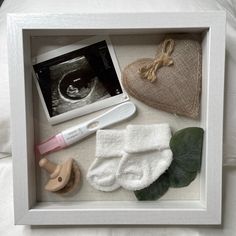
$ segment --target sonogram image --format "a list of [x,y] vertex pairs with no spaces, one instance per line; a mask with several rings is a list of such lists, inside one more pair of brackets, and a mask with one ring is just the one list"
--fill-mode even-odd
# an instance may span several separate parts
[[76,50],[59,56],[46,61],[41,62],[33,66],[43,95],[44,100],[48,110],[50,117],[53,117],[78,108],[118,95],[123,93],[114,65],[105,40],[104,40]]
[[81,56],[58,64],[50,67],[50,76],[52,81],[51,85],[52,93],[52,115],[54,116],[71,110],[80,107],[90,104],[99,100],[104,99],[110,97],[110,95],[106,89],[100,81],[84,56]]

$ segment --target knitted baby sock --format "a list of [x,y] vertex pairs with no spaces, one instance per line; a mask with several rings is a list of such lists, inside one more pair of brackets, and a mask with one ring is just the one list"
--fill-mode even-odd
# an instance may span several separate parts
[[118,183],[124,188],[128,190],[139,190],[144,188],[148,186],[152,183],[163,173],[164,173],[171,163],[172,159],[172,153],[169,147],[169,143],[171,136],[171,131],[168,124],[158,124],[156,125],[128,125],[125,134],[125,145],[124,149],[125,151],[121,160],[120,160],[118,169],[116,175]]
[[103,191],[112,191],[120,187],[116,179],[116,173],[122,154],[123,156],[124,142],[124,130],[98,130],[96,137],[96,158],[90,167],[87,174],[87,179],[92,186],[96,189]]

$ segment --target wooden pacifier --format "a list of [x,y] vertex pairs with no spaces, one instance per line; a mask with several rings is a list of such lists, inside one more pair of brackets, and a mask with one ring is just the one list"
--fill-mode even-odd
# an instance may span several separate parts
[[76,189],[80,182],[80,171],[78,166],[74,160],[70,159],[65,162],[61,164],[57,165],[54,163],[45,158],[44,158],[40,160],[39,165],[40,167],[44,169],[50,174],[50,178],[46,185],[45,186],[45,190],[61,194],[68,193],[73,191]]

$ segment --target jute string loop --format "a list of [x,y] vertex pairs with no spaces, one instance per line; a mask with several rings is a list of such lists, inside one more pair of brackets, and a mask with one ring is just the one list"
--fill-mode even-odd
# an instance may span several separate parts
[[174,62],[172,58],[170,57],[174,49],[175,44],[174,40],[170,39],[165,39],[162,45],[162,51],[161,53],[157,58],[153,59],[153,62],[139,69],[139,73],[142,78],[145,79],[150,80],[148,81],[152,82],[156,81],[157,77],[156,72],[157,74],[158,69],[164,66],[169,66],[174,64]]

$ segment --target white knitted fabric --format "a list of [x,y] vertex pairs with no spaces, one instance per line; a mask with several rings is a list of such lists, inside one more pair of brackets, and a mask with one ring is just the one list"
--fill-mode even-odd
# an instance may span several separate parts
[[171,163],[172,159],[172,153],[169,147],[169,143],[171,136],[171,132],[168,124],[159,124],[155,125],[129,125],[126,130],[101,130],[97,131],[96,142],[96,157],[89,169],[87,175],[87,179],[94,188],[103,191],[113,191],[121,186],[128,190],[139,190],[148,186],[152,183],[163,173],[164,173]]
[[148,186],[156,180],[162,174],[167,170],[170,165],[172,161],[172,153],[169,147],[169,143],[171,136],[171,132],[170,128],[168,124],[160,124],[156,125],[128,125],[125,134],[125,151],[121,160],[120,160],[118,169],[116,175],[117,180],[122,187],[128,190],[139,190],[144,188]]
[[94,161],[90,167],[87,174],[87,179],[90,184],[96,189],[103,191],[113,191],[121,186],[117,183],[116,176],[116,172],[121,158],[123,154],[124,142],[125,141],[124,136],[124,130],[98,130],[96,137],[96,157]]
[[171,136],[171,131],[169,125],[164,123],[164,124],[142,125],[128,125],[126,129],[125,136],[125,151],[128,153],[136,153],[148,151],[168,149]]

